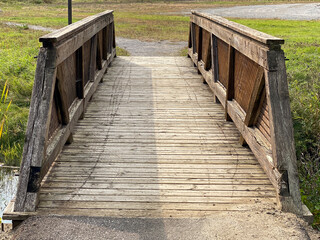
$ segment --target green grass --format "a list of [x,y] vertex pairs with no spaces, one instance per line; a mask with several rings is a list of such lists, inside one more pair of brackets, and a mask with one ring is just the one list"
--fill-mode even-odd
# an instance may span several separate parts
[[130,53],[126,50],[117,46],[116,48],[116,52],[117,56],[130,56]]
[[[319,228],[320,224],[320,126],[320,82],[320,21],[256,20],[233,19],[235,21],[286,40],[283,48],[288,59],[287,68],[292,113],[295,131],[295,138],[302,196],[304,202],[316,216],[314,226]],[[151,41],[167,40],[176,41],[186,41],[188,37],[189,17],[177,16],[176,12],[194,8],[202,8],[229,5],[256,4],[288,2],[286,1],[231,1],[189,2],[185,1],[173,2],[151,0],[138,3],[129,0],[97,1],[92,5],[92,0],[74,0],[73,11],[74,21],[78,20],[106,9],[115,9],[115,17],[116,36]],[[37,54],[39,45],[37,41],[38,37],[45,33],[32,31],[22,27],[8,27],[0,24],[0,89],[2,89],[5,81],[9,80],[10,88],[9,99],[13,101],[9,113],[6,131],[0,142],[1,146],[0,153],[1,160],[9,164],[19,165],[22,148],[36,62],[34,58]],[[0,7],[3,11],[0,15],[0,22],[6,22],[10,21],[58,28],[67,25],[67,9],[65,1],[55,0],[48,0],[56,4],[31,4],[36,1],[45,2],[41,0],[32,0],[27,2],[7,1],[1,0]],[[128,55],[127,51],[117,48],[117,55]],[[183,49],[180,54],[185,55],[187,49]],[[0,109],[6,107],[0,104]]]
[[[0,142],[0,161],[12,165],[19,165],[24,141],[24,137],[29,108],[30,99],[34,77],[36,59],[34,58],[38,53],[39,44],[37,39],[42,33],[37,32],[20,27],[10,27],[0,24],[0,79],[0,89],[2,90],[6,81],[8,81],[9,89],[8,101],[12,100],[8,115],[7,120]],[[6,107],[6,104],[1,103],[0,108],[2,113]]]
[[187,56],[188,54],[188,47],[184,47],[186,48],[181,49],[179,53],[179,56]]

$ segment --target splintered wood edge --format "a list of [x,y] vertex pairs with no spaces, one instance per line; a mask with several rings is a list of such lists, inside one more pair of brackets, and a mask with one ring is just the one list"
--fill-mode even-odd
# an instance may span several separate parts
[[29,217],[37,215],[36,214],[36,212],[14,212],[14,209],[15,199],[14,199],[10,201],[10,202],[5,209],[3,213],[2,219],[7,220],[17,221],[21,221],[25,220]]
[[70,25],[64,27],[56,30],[39,38],[39,42],[53,42],[51,43],[57,42],[64,38],[68,37],[68,36],[80,31],[102,18],[113,13],[115,11],[111,10],[107,10],[105,11],[92,16],[87,17]]
[[284,44],[284,40],[265,33],[259,31],[238,23],[230,21],[222,17],[210,14],[204,13],[199,12],[191,9],[191,13],[194,15],[205,18],[218,24],[244,35],[264,44],[271,45],[280,44]]
[[310,224],[312,224],[314,220],[314,216],[313,215],[309,209],[305,204],[302,204],[302,216],[304,220]]

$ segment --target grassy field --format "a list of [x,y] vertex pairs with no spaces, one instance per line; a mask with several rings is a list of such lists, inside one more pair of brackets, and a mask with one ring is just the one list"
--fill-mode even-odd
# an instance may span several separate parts
[[[283,48],[288,59],[287,68],[292,111],[295,130],[295,137],[302,195],[304,201],[316,216],[315,226],[320,226],[320,106],[320,21],[251,20],[232,19],[235,21],[270,34],[284,38],[286,42]],[[9,84],[9,94],[7,100],[0,103],[0,117],[7,120],[0,142],[0,161],[12,165],[19,165],[23,144],[36,61],[35,57],[40,46],[37,40],[44,32],[31,30],[26,27],[7,27],[4,22],[15,22],[57,28],[67,25],[67,12],[65,4],[58,1],[43,3],[39,0],[28,2],[13,2],[9,1],[0,3],[0,9],[4,12],[0,12],[0,50],[0,89],[2,90],[7,80]],[[134,3],[128,0],[120,0],[112,2],[98,1],[92,5],[91,0],[83,1],[75,0],[73,8],[74,21],[78,20],[106,9],[115,9],[116,36],[149,41],[169,40],[174,41],[187,41],[188,35],[189,18],[176,13],[197,8],[246,4],[274,3],[274,1],[256,1],[186,2],[175,2],[141,1]],[[118,54],[127,55],[125,51],[118,49]],[[12,103],[6,114],[6,110],[11,99]]]

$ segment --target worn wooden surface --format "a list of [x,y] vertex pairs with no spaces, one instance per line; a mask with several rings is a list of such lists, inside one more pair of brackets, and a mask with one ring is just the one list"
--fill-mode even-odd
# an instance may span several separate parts
[[[51,66],[55,64],[56,51],[54,51],[41,48],[39,53],[36,71],[30,110],[25,142],[23,156],[24,160],[21,165],[20,170],[19,184],[18,184],[20,191],[17,192],[15,210],[16,211],[21,211],[25,209],[28,211],[34,211],[37,200],[37,190],[40,185],[39,174],[34,174],[34,176],[30,173],[33,169],[37,169],[41,166],[46,150],[45,143],[47,139],[49,126],[50,124],[50,117],[49,119],[52,103],[52,96],[54,92],[54,88],[56,77],[56,70]],[[32,136],[39,136],[36,139]]]
[[[14,212],[32,212],[36,210],[38,202],[38,191],[43,178],[62,149],[65,143],[73,143],[73,128],[78,119],[82,116],[83,112],[115,55],[115,47],[113,17],[111,10],[85,19],[69,26],[40,38],[44,45],[40,50],[38,58],[27,129],[18,187],[14,208]],[[109,49],[103,57],[101,48]],[[99,36],[103,41],[98,40]]]
[[40,202],[37,210],[38,214],[103,216],[154,217],[194,217],[205,216],[216,211],[227,211],[246,210],[258,202],[275,203],[275,190],[251,151],[238,143],[240,134],[232,122],[225,122],[223,106],[213,102],[213,94],[204,83],[189,59],[181,57],[118,57],[112,64],[89,104],[83,119],[75,126],[72,145],[66,145],[43,182],[40,191]]

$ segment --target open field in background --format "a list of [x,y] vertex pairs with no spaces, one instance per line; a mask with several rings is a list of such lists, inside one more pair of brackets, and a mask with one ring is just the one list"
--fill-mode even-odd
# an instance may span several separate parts
[[[273,35],[284,38],[286,42],[283,48],[289,61],[286,62],[295,132],[296,147],[300,174],[302,196],[304,201],[316,216],[315,226],[320,227],[320,122],[320,21],[251,20],[233,19],[234,21]],[[35,57],[39,49],[38,37],[46,33],[39,31],[33,31],[24,27],[9,27],[0,23],[0,87],[1,91],[7,79],[10,86],[8,101],[12,100],[7,119],[7,124],[1,140],[0,161],[8,164],[19,165],[23,144],[36,61]],[[275,3],[275,1],[254,1],[188,2],[163,2],[153,1],[134,3],[129,0],[122,0],[110,2],[98,1],[93,4],[91,0],[74,0],[73,11],[74,21],[107,9],[115,9],[116,36],[149,41],[169,40],[174,41],[187,41],[189,24],[189,17],[179,15],[178,13],[190,9],[237,5],[243,4],[247,5],[252,4]],[[44,0],[52,4],[45,4],[40,0],[34,0],[40,4],[13,2],[9,0],[0,4],[0,22],[15,22],[57,28],[67,25],[67,16],[66,1]],[[8,102],[0,104],[1,115],[7,106]],[[283,3],[289,1],[276,1]]]

